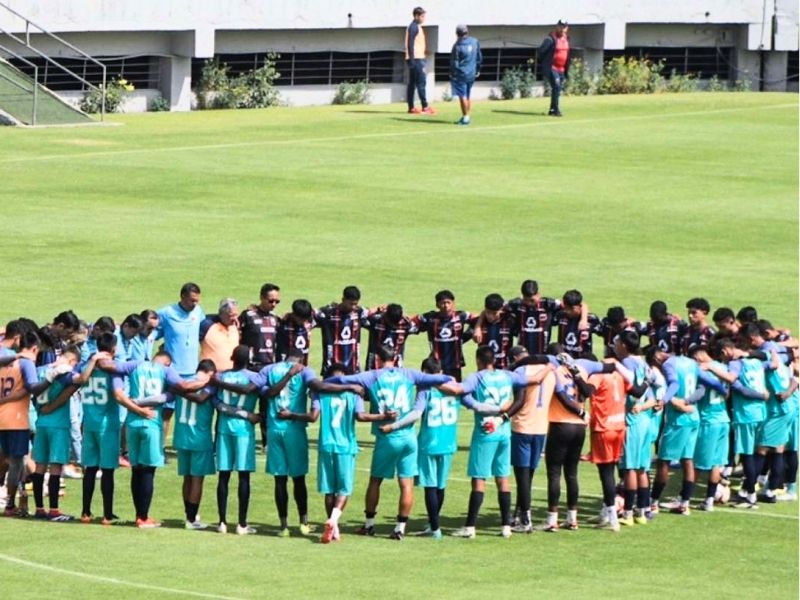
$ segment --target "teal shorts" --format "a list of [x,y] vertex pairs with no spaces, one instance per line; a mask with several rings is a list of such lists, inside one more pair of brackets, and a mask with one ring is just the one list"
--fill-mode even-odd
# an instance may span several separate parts
[[798,444],[800,421],[799,415],[796,411],[789,426],[789,430],[787,442],[786,441],[785,451],[791,451],[798,452]]
[[396,473],[398,478],[414,478],[418,472],[417,458],[418,452],[417,439],[412,430],[410,434],[405,433],[401,434],[381,435],[376,436],[370,471],[372,477],[384,479],[393,479]]
[[238,471],[255,472],[255,434],[239,436],[232,435],[224,433],[218,433],[216,443],[216,456],[217,470],[222,471]]
[[210,450],[193,450],[177,449],[178,475],[198,477],[209,475],[215,474],[214,453]]
[[128,447],[129,459],[131,466],[141,466],[162,467],[164,464],[164,457],[162,443],[162,433],[160,428],[147,426],[145,427],[132,427],[128,426],[126,429],[126,436]]
[[90,431],[84,430],[83,434],[81,456],[81,463],[83,467],[97,467],[101,469],[117,469],[119,465],[120,443],[120,430],[116,428],[110,428],[100,431]]
[[63,465],[69,463],[70,437],[70,430],[67,428],[53,428],[45,426],[39,426],[35,435],[33,442],[32,458],[38,464],[52,464]]
[[764,421],[756,423],[748,423],[740,424],[734,423],[733,427],[735,438],[735,450],[736,454],[751,455],[755,454],[756,443],[760,436]]
[[731,426],[729,422],[722,422],[718,423],[700,423],[694,456],[695,469],[704,470],[710,470],[716,467],[723,467],[728,463],[729,443]]
[[453,454],[428,455],[430,454],[419,453],[418,462],[418,471],[417,484],[423,487],[431,487],[445,490],[450,472],[453,458]]
[[467,474],[470,478],[485,479],[492,477],[508,477],[511,471],[511,449],[510,436],[496,439],[479,441],[473,438],[470,448],[468,462]]
[[787,414],[767,418],[760,430],[755,444],[760,447],[775,448],[786,445],[789,439],[790,429],[795,420],[795,414]]
[[274,476],[280,476],[299,477],[307,475],[309,468],[309,449],[306,428],[289,427],[284,430],[269,430],[267,437],[267,453],[266,472]]
[[660,442],[658,458],[661,460],[672,461],[677,461],[687,459],[693,459],[698,435],[699,424],[695,424],[690,426],[665,426]]
[[652,436],[651,427],[652,423],[650,419],[640,419],[638,423],[628,426],[622,454],[620,461],[620,468],[628,470],[634,470],[649,469],[651,461]]
[[320,450],[318,455],[317,472],[317,490],[323,494],[333,494],[337,496],[352,496],[356,456],[352,454],[337,454]]
[[651,418],[649,430],[650,436],[650,443],[654,444],[658,441],[661,430],[661,427],[663,419],[663,411],[658,412],[654,412],[650,417]]

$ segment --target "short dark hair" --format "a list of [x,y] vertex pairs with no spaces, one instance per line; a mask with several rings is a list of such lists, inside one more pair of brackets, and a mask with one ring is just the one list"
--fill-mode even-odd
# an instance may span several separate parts
[[304,359],[305,355],[302,349],[294,347],[296,348],[291,348],[288,352],[286,356],[286,360],[290,361],[299,362]]
[[494,363],[495,355],[494,350],[490,346],[486,345],[482,345],[477,348],[475,356],[478,363],[484,365],[491,365]]
[[112,317],[108,316],[102,316],[96,320],[92,327],[94,329],[105,332],[113,332],[117,329],[114,321]]
[[712,320],[716,323],[718,323],[730,320],[735,320],[735,316],[732,309],[725,307],[720,307],[713,312]]
[[485,309],[495,311],[501,310],[505,304],[503,297],[497,293],[493,293],[486,296],[484,304]]
[[580,291],[574,289],[566,291],[563,296],[562,301],[565,306],[570,307],[576,307],[580,305],[583,301],[583,297]]
[[325,372],[325,377],[330,377],[337,373],[341,373],[345,375],[350,374],[350,370],[344,363],[335,362],[328,366]]
[[625,321],[626,319],[624,308],[620,306],[613,306],[608,309],[606,318],[609,323],[614,326],[619,325]]
[[202,371],[208,373],[214,373],[218,370],[213,360],[209,359],[203,359],[199,361],[198,366],[196,370],[198,372]]
[[53,323],[55,325],[62,325],[66,329],[74,331],[80,328],[80,322],[76,314],[71,310],[67,310],[60,313],[54,318]]
[[758,320],[758,316],[757,309],[752,306],[745,306],[740,309],[735,317],[742,323],[756,322]]
[[187,282],[181,287],[180,292],[180,296],[183,297],[187,296],[193,293],[200,294],[201,290],[199,286],[192,282]]
[[122,323],[121,326],[127,326],[139,330],[143,327],[143,322],[141,316],[134,313],[127,316]]
[[260,289],[260,297],[265,298],[270,292],[275,291],[280,291],[280,287],[275,284],[271,283],[264,283]]
[[346,286],[343,290],[342,295],[343,299],[348,300],[361,300],[361,293],[358,287],[350,285],[351,286]]
[[564,352],[564,349],[563,345],[557,342],[552,342],[548,344],[545,350],[545,354],[555,356]]
[[234,348],[231,357],[234,367],[236,370],[246,367],[250,359],[250,349],[248,345],[240,344]]
[[295,299],[292,304],[292,314],[296,317],[304,320],[308,320],[312,317],[313,311],[312,306],[308,300],[302,299]]
[[155,311],[151,309],[144,309],[139,315],[143,322],[148,320],[152,317],[158,317],[158,313]]
[[539,289],[538,282],[530,279],[523,282],[520,289],[522,296],[526,297],[530,297],[536,295]]
[[754,337],[752,336],[764,337],[761,329],[758,324],[754,323],[746,323],[742,328],[740,335],[745,338]]
[[403,309],[401,305],[395,303],[391,303],[386,306],[386,309],[384,315],[387,321],[393,325],[399,323],[403,316]]
[[775,329],[770,321],[765,319],[760,319],[756,323],[761,331],[763,336],[767,335],[768,330]]
[[699,310],[708,314],[710,311],[710,305],[706,299],[697,297],[699,298],[693,298],[688,301],[685,306],[688,310],[689,309]]
[[395,349],[385,345],[380,345],[376,351],[376,355],[381,361],[386,362],[393,360],[395,355]]
[[440,291],[436,293],[435,298],[435,303],[437,304],[444,300],[448,300],[453,301],[455,300],[454,294],[449,290],[445,289]]
[[81,354],[81,350],[79,346],[75,344],[70,344],[63,350],[62,354],[71,354],[80,360]]
[[159,347],[154,355],[154,358],[161,356],[163,356],[167,358],[171,361],[172,361],[172,356],[166,349],[163,345]]
[[26,329],[22,321],[16,319],[8,322],[5,328],[5,337],[10,338],[14,337],[18,335],[22,335]]
[[714,343],[714,350],[716,355],[719,356],[722,350],[727,349],[735,348],[736,346],[735,342],[730,338],[718,338]]
[[649,311],[650,319],[654,321],[658,321],[664,319],[668,314],[668,308],[666,302],[659,300],[657,300],[651,303]]
[[655,357],[657,353],[661,351],[656,344],[652,344],[645,347],[643,351],[645,359],[648,365],[652,366],[655,362]]
[[39,335],[34,331],[30,330],[22,334],[20,340],[20,349],[29,349],[35,346],[39,346],[41,342]]
[[442,369],[441,362],[432,356],[428,356],[427,358],[423,360],[421,366],[421,370],[426,373],[431,374],[440,372]]
[[97,350],[101,352],[113,352],[117,344],[117,337],[113,333],[109,332],[103,332],[97,339]]
[[639,349],[640,343],[640,336],[634,331],[624,331],[619,334],[619,339],[620,341],[629,353],[634,353]]

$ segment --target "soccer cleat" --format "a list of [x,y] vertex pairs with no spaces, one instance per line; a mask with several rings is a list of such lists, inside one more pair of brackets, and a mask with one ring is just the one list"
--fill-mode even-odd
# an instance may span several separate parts
[[68,522],[73,520],[74,518],[73,516],[64,514],[59,511],[50,511],[48,517],[51,522]]
[[621,517],[619,519],[619,524],[623,526],[632,527],[635,523],[634,519],[632,515]]
[[668,510],[672,514],[676,514],[684,516],[690,516],[690,507],[686,504],[680,504],[680,505],[672,507]]
[[101,525],[105,526],[109,526],[113,525],[117,520],[118,522],[118,517],[114,515],[113,514],[111,518],[103,517],[101,520]]
[[529,534],[533,532],[533,528],[531,523],[518,523],[511,528],[514,533],[525,533]]
[[429,537],[433,535],[433,531],[431,530],[430,525],[427,525],[425,529],[423,531],[412,534],[415,537]]
[[143,519],[137,518],[135,524],[136,527],[140,529],[152,529],[157,528],[162,525],[151,518]]
[[660,510],[658,502],[656,501],[651,504],[649,511],[648,511],[651,516],[648,517],[651,519],[658,514]]
[[237,524],[236,531],[236,535],[253,535],[257,533],[256,529],[247,525],[243,526]]
[[320,540],[322,544],[327,544],[331,542],[333,538],[334,532],[334,525],[327,521],[324,525],[324,530]]
[[549,111],[548,114],[550,116],[557,117],[561,117],[564,115],[559,111]]
[[49,520],[49,516],[47,512],[43,509],[36,509],[35,514],[34,512],[33,518],[39,520]]
[[307,523],[301,523],[299,527],[299,528],[301,535],[306,536],[311,534],[313,530],[311,526]]
[[418,108],[414,107],[408,109],[408,114],[421,114],[422,111]]
[[455,537],[467,539],[474,539],[476,536],[475,527],[463,527],[451,533],[451,537]]
[[748,509],[752,510],[758,508],[756,502],[751,502],[745,498],[739,498],[732,504],[732,508],[743,509]]
[[637,525],[646,525],[649,521],[649,519],[644,515],[634,516],[634,523]]
[[91,515],[81,514],[80,518],[80,522],[84,524],[88,524],[92,522],[93,518]]
[[217,527],[217,532],[223,534],[227,534],[227,527],[226,523],[220,523]]
[[374,526],[369,526],[363,525],[357,530],[357,534],[359,535],[366,536],[374,536],[375,534],[375,530]]
[[289,530],[288,527],[287,528],[283,528],[279,530],[277,536],[281,538],[289,538],[291,535]]
[[696,506],[697,510],[700,510],[706,512],[713,512],[714,510],[714,505],[713,501],[711,502],[704,502],[700,503]]
[[76,467],[68,466],[70,467],[64,467],[62,471],[62,477],[70,479],[82,479],[82,472]]
[[781,502],[788,501],[797,501],[798,497],[797,494],[790,491],[784,493],[777,496],[777,500]]
[[194,522],[185,521],[185,529],[190,530],[204,530],[208,528],[208,525],[196,519]]
[[777,497],[774,495],[769,495],[765,494],[763,495],[759,495],[758,498],[758,502],[760,503],[773,504],[777,503]]
[[392,531],[393,532],[389,535],[389,539],[395,540],[397,541],[401,541],[404,539],[405,535],[402,531],[396,529]]
[[469,120],[464,120],[463,116],[462,118],[458,120],[455,124],[461,126],[466,126],[470,125],[471,121]]
[[681,500],[677,498],[669,502],[664,502],[660,503],[660,509],[671,510],[677,508],[681,506]]
[[575,531],[579,529],[579,526],[577,521],[565,521],[559,526],[557,526],[557,529],[560,528],[570,531]]
[[588,523],[600,526],[602,526],[609,522],[609,518],[604,513],[600,513],[602,514],[589,518],[587,521]]
[[437,529],[436,531],[432,531],[430,535],[431,538],[435,540],[441,540],[443,539],[443,535],[441,529]]
[[620,522],[615,522],[607,521],[606,523],[597,526],[597,529],[606,530],[614,532],[620,532]]
[[507,525],[503,525],[505,526],[502,526],[500,535],[505,539],[511,538],[512,534],[512,530],[511,526]]
[[437,112],[433,107],[429,106],[421,110],[421,114],[432,116],[437,114]]

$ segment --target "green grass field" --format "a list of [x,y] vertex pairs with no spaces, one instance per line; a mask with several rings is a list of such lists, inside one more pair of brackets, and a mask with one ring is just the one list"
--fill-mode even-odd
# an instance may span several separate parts
[[[489,291],[513,298],[523,278],[537,278],[545,296],[577,286],[597,313],[616,303],[643,319],[651,301],[660,297],[678,314],[687,298],[703,294],[714,307],[752,304],[775,323],[798,329],[798,99],[796,94],[697,94],[563,99],[565,119],[547,119],[545,99],[477,104],[470,128],[456,128],[457,106],[443,103],[434,119],[407,116],[401,106],[292,108],[252,111],[112,116],[117,127],[6,129],[0,136],[0,197],[3,219],[0,321],[26,314],[44,323],[66,307],[90,321],[105,313],[117,317],[173,302],[183,281],[198,281],[208,313],[224,295],[253,302],[264,280],[281,284],[285,308],[293,298],[306,297],[316,305],[337,299],[344,284],[360,285],[366,305],[400,300],[409,314],[431,308],[436,290],[452,288],[460,307],[476,311]],[[0,588],[5,597],[43,597],[57,590],[65,597],[369,597],[405,595],[411,597],[640,596],[797,598],[798,592],[798,506],[794,502],[738,513],[729,509],[683,518],[664,514],[651,524],[613,534],[592,529],[500,539],[495,494],[488,491],[477,540],[363,539],[349,534],[361,521],[371,447],[365,426],[355,495],[344,515],[344,542],[330,547],[299,537],[276,539],[277,516],[260,455],[251,504],[251,519],[261,534],[246,538],[183,530],[179,482],[174,461],[157,474],[153,515],[167,526],[157,530],[4,520],[0,526]],[[443,512],[447,530],[462,525],[469,489],[464,448],[458,453]],[[582,517],[594,515],[599,506],[596,469],[582,464]],[[379,533],[389,534],[396,510],[397,490],[387,481],[379,510]],[[127,470],[117,476],[117,513],[132,518]],[[544,521],[544,471],[534,478],[535,521]],[[215,521],[214,478],[207,480],[202,519]],[[80,482],[69,482],[65,511],[79,514]],[[410,340],[407,358],[414,367],[427,352],[423,338]],[[426,519],[420,494],[409,529],[421,529]],[[311,492],[312,521],[323,521],[322,497]],[[462,415],[461,444],[467,446],[470,430],[468,415]],[[312,366],[319,368],[319,340],[315,337]]]

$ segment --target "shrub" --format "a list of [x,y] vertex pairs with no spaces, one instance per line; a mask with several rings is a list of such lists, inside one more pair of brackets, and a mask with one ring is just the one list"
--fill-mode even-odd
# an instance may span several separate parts
[[719,79],[719,78],[716,74],[709,79],[706,90],[710,92],[719,92],[727,90],[727,85]]
[[103,96],[105,94],[105,109],[107,113],[110,113],[119,111],[127,93],[131,92],[136,88],[126,80],[121,78],[115,78],[105,86],[101,85],[90,90],[80,101],[80,109],[84,112],[91,114],[101,113]]
[[275,67],[275,62],[278,57],[276,53],[270,53],[265,57],[263,66],[234,77],[230,76],[229,67],[215,59],[205,61],[197,88],[198,104],[200,109],[215,108],[262,108],[279,105],[280,95],[274,83],[281,76]]
[[366,80],[351,82],[343,82],[339,84],[333,99],[332,104],[337,105],[346,105],[367,104],[370,102],[369,87],[369,82]]
[[697,91],[698,83],[697,77],[692,74],[678,74],[674,68],[671,72],[670,78],[665,82],[665,91],[673,93],[684,93]]
[[[743,79],[736,79],[736,80],[733,86],[733,91],[740,92],[747,92],[752,91],[752,87],[750,79],[747,78]],[[746,72],[744,74],[746,78],[749,73]]]
[[165,112],[171,110],[170,102],[162,96],[158,96],[151,101],[149,108],[150,112]]
[[519,75],[519,70],[515,68],[510,69],[505,69],[500,82],[500,94],[502,98],[507,100],[515,98],[520,86]]
[[597,77],[588,67],[584,61],[580,59],[575,59],[570,62],[567,80],[564,89],[565,95],[588,95],[594,93],[597,83]]
[[624,94],[651,93],[659,91],[664,88],[664,81],[661,72],[663,68],[663,62],[653,63],[647,58],[639,59],[632,57],[618,57],[605,62],[596,90],[601,94]]
[[534,72],[530,69],[518,68],[519,93],[521,98],[530,98],[533,94],[533,88],[536,83],[536,77]]
[[494,101],[502,100],[503,99],[501,95],[499,94],[495,88],[491,88],[488,97],[489,100]]

